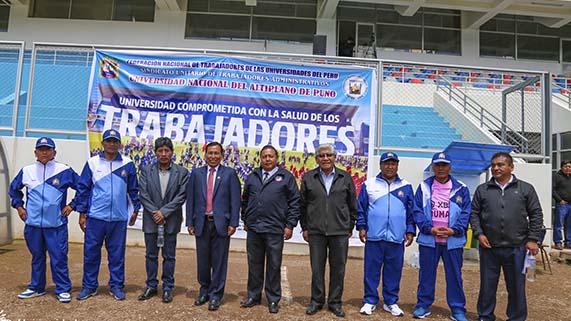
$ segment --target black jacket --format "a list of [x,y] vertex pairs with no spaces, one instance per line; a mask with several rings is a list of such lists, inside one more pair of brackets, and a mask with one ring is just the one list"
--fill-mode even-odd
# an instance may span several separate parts
[[353,230],[357,216],[357,205],[356,192],[354,184],[350,174],[343,170],[335,167],[335,172],[329,195],[326,192],[325,186],[322,178],[320,168],[316,168],[306,173],[303,178],[301,185],[301,206],[300,221],[302,229],[310,234],[335,235],[345,235],[349,233]]
[[552,184],[552,195],[557,204],[562,200],[564,200],[571,203],[571,175],[566,175],[560,170],[553,175]]
[[533,186],[526,182],[519,180],[514,176],[513,181],[507,185],[504,191],[496,184],[494,178],[487,182],[482,184],[477,188],[472,201],[472,208],[470,222],[475,237],[483,234],[487,237],[492,247],[515,247],[523,245],[526,241],[539,241],[543,224],[543,215],[539,199]]
[[247,228],[257,233],[262,233],[283,234],[285,226],[292,229],[297,225],[299,218],[300,197],[298,187],[295,179],[291,173],[284,169],[280,169],[264,183],[262,183],[262,173],[260,168],[256,168],[248,177],[244,185],[244,190],[242,196],[242,219]]

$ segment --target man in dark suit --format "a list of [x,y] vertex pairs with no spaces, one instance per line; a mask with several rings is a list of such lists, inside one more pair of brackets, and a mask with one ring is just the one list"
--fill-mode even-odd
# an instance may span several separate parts
[[186,221],[189,234],[196,236],[197,272],[197,276],[200,287],[200,291],[194,303],[197,307],[209,301],[208,309],[212,311],[218,310],[224,293],[227,270],[230,237],[234,234],[239,223],[240,201],[241,186],[237,175],[234,169],[220,165],[224,152],[223,146],[217,142],[211,142],[206,147],[205,157],[208,165],[197,169],[191,173],[187,190]]
[[241,306],[247,308],[260,304],[262,287],[264,283],[264,265],[266,265],[265,289],[269,312],[276,314],[279,310],[279,302],[281,298],[281,271],[282,253],[284,242],[292,237],[293,229],[297,224],[299,218],[300,196],[295,177],[288,171],[278,167],[278,154],[276,149],[268,144],[262,148],[260,155],[261,167],[254,170],[248,177],[245,183],[242,200],[242,218],[247,234],[248,280],[248,297],[241,302]]
[[304,240],[309,243],[310,257],[312,272],[311,302],[305,313],[312,315],[322,308],[325,303],[325,266],[328,258],[330,267],[329,293],[327,302],[329,310],[339,317],[345,316],[342,306],[342,299],[345,271],[349,242],[357,217],[357,198],[354,183],[349,173],[335,166],[336,153],[333,144],[320,144],[316,150],[316,160],[319,167],[308,172],[304,175],[301,186],[301,224]]
[[146,289],[137,299],[146,300],[157,294],[158,282],[157,278],[159,249],[162,245],[163,268],[162,277],[163,302],[168,303],[172,301],[172,290],[174,286],[174,276],[177,235],[180,231],[182,222],[182,209],[186,196],[186,187],[189,175],[187,169],[172,162],[174,148],[171,139],[166,137],[160,137],[155,140],[155,154],[157,158],[157,162],[147,166],[141,170],[139,179],[140,199],[144,209],[143,214],[143,227],[146,249],[146,270],[147,274]]

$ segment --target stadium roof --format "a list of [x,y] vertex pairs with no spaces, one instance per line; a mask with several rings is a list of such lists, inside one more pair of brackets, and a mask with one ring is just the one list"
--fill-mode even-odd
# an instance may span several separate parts
[[[464,29],[476,29],[498,14],[507,14],[529,16],[534,17],[534,21],[538,22],[550,28],[559,28],[571,22],[571,0],[351,0],[351,2],[382,4],[394,5],[396,10],[403,16],[413,16],[421,7],[432,8],[461,10],[463,17],[462,21]],[[333,18],[336,8],[340,1],[338,0],[323,0],[320,4],[318,11],[318,17],[329,18]]]

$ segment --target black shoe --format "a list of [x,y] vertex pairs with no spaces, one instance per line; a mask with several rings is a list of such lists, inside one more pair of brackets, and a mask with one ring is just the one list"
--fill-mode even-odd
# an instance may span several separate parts
[[209,296],[207,295],[200,295],[195,299],[194,304],[196,306],[200,306],[204,304],[209,301]]
[[329,307],[329,309],[335,316],[340,317],[345,317],[345,313],[342,308],[341,306],[332,306],[334,307]]
[[256,299],[250,298],[248,297],[247,299],[241,302],[240,301],[240,306],[244,308],[250,308],[252,307],[260,304],[260,301],[254,300]]
[[208,310],[213,311],[215,311],[219,309],[220,305],[220,300],[212,299],[214,300],[210,300],[208,307]]
[[306,314],[310,315],[314,315],[315,314],[320,310],[322,309],[322,305],[319,305],[313,302],[311,302],[309,306],[306,310]]
[[144,291],[143,293],[138,296],[138,300],[142,301],[147,300],[156,295],[157,295],[157,289],[147,287]]
[[166,290],[168,291],[163,291],[163,295],[162,299],[164,303],[168,303],[172,302],[173,299],[172,294],[170,290]]
[[271,302],[270,304],[269,302],[268,308],[270,313],[278,313],[279,310],[279,306],[277,302]]

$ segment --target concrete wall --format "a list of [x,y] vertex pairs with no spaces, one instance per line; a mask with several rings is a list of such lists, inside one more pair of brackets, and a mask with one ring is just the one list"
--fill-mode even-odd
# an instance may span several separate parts
[[[515,173],[518,177],[533,183],[538,193],[545,213],[551,213],[551,168],[549,164],[516,164]],[[0,142],[6,150],[10,175],[11,179],[16,175],[20,168],[35,161],[33,153],[36,138],[22,138],[0,137]],[[80,173],[87,158],[87,145],[85,141],[56,140],[57,152],[56,159],[73,167],[78,172]],[[402,157],[399,166],[399,174],[413,184],[415,189],[426,176],[424,170],[430,163],[429,159]],[[77,223],[79,215],[75,212],[70,215],[69,232],[69,241],[83,243],[83,234]],[[23,232],[24,224],[19,218],[16,211],[12,209],[11,221],[12,222],[13,239],[23,239]],[[128,229],[127,245],[144,246],[143,234],[140,230]],[[285,248],[285,253],[308,255],[307,244],[294,244],[288,243]],[[195,248],[194,238],[183,232],[179,236],[178,246],[182,248]],[[473,192],[477,185],[485,179],[485,174],[480,177],[457,177],[466,183]],[[232,250],[245,251],[245,240],[233,239],[231,246]],[[351,247],[350,256],[363,257],[363,247]],[[371,164],[372,172],[379,173],[378,157],[371,157]],[[416,243],[405,251],[407,256],[417,249]],[[545,226],[551,226],[550,215],[545,216]],[[72,198],[74,193],[70,193],[68,197]]]
[[[75,43],[82,44],[183,48],[196,48],[269,52],[312,54],[312,43],[301,44],[280,42],[207,40],[185,39],[186,10],[173,11],[156,9],[154,22],[132,22],[29,18],[27,5],[14,4],[11,8],[8,31],[0,34],[0,40],[25,41],[27,48],[31,48],[33,42]],[[436,55],[395,51],[377,50],[377,57],[380,59],[429,63],[444,65],[461,65],[482,68],[499,68],[504,69],[548,71],[562,75],[562,64],[554,62],[479,57],[479,30],[461,30],[462,54],[458,56],[452,55]],[[337,23],[335,15],[330,19],[317,19],[316,34],[327,36],[327,55],[335,56],[337,52]]]

